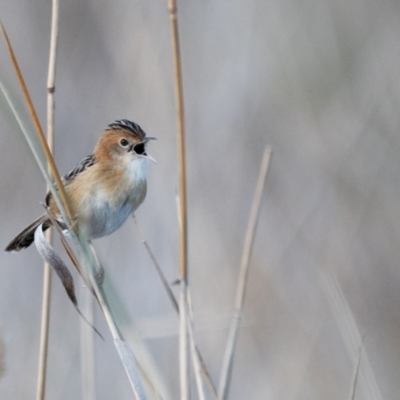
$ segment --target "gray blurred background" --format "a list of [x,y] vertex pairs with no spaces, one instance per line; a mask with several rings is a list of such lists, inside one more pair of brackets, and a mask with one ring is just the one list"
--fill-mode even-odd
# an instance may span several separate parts
[[[190,255],[190,280],[199,344],[214,381],[218,380],[232,309],[244,235],[264,145],[271,144],[274,154],[262,207],[249,277],[243,321],[234,366],[230,399],[335,400],[349,398],[362,332],[365,336],[356,399],[398,399],[400,390],[400,285],[399,262],[400,182],[399,178],[400,30],[400,3],[394,0],[216,1],[178,2],[186,109]],[[101,130],[115,119],[128,118],[138,122],[149,135],[158,137],[149,150],[159,163],[150,167],[147,199],[136,214],[140,224],[169,281],[178,278],[177,167],[175,107],[170,32],[166,1],[61,1],[59,50],[56,97],[56,161],[63,174],[92,151]],[[116,233],[95,243],[106,269],[107,280],[124,335],[132,342],[139,341],[144,357],[155,368],[165,398],[179,398],[177,320],[132,221]],[[34,247],[17,254],[0,253],[0,334],[4,349],[4,375],[0,381],[0,400],[34,399],[36,385],[43,265]],[[0,115],[1,248],[36,216],[40,215],[45,183],[2,97]],[[47,72],[51,0],[5,0],[0,3],[0,16],[8,31],[41,120],[45,123]],[[47,399],[80,399],[81,392],[80,320],[57,278],[53,279]],[[104,320],[96,305],[95,324],[105,337],[105,343],[95,337],[95,399],[131,399],[133,395]],[[0,43],[0,74],[7,87],[23,105],[4,45]],[[87,294],[81,289],[79,301]]]

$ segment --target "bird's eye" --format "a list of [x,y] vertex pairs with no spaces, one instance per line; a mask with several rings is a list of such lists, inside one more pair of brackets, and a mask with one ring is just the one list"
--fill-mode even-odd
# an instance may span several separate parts
[[123,138],[123,139],[120,140],[120,145],[123,147],[127,147],[129,144],[128,140],[127,140]]

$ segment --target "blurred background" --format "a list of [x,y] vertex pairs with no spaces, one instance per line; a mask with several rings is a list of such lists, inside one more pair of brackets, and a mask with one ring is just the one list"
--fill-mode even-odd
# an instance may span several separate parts
[[[213,379],[217,384],[230,321],[243,242],[263,150],[268,143],[274,151],[262,206],[249,275],[242,326],[237,345],[230,399],[335,400],[349,398],[361,337],[365,335],[355,399],[397,399],[400,388],[400,283],[399,265],[400,182],[399,177],[400,31],[400,3],[392,0],[219,1],[178,2],[186,113],[190,259],[190,281],[199,345]],[[55,158],[62,174],[91,152],[103,128],[116,119],[127,118],[139,123],[148,134],[159,138],[149,149],[159,164],[150,166],[147,199],[135,215],[169,282],[178,278],[177,155],[174,81],[170,31],[166,1],[72,0],[61,3],[56,99],[56,125]],[[165,399],[179,399],[178,322],[131,219],[118,232],[94,243],[106,268],[106,285],[123,333],[142,362],[150,365]],[[35,398],[40,324],[43,262],[33,247],[18,254],[0,253],[0,335],[3,346],[3,376],[0,381],[1,400]],[[46,185],[7,105],[1,97],[0,122],[1,248],[40,213]],[[43,125],[46,117],[46,92],[51,0],[14,0],[0,3],[0,16],[6,27]],[[57,278],[53,277],[47,392],[47,399],[82,399],[80,319]],[[105,343],[95,336],[95,399],[132,399],[132,393],[103,317],[96,304],[94,322],[105,337]],[[26,114],[4,44],[0,41],[0,77]],[[75,275],[81,303],[88,293]]]

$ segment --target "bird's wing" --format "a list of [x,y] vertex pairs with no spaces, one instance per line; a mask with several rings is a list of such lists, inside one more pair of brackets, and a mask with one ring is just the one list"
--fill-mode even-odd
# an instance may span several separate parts
[[75,179],[75,177],[79,174],[84,171],[95,163],[94,155],[93,154],[86,157],[72,170],[70,172],[63,176],[63,178],[66,182],[70,182]]
[[[94,155],[93,154],[88,156],[81,160],[81,161],[75,168],[65,175],[63,176],[62,180],[63,180],[65,184],[71,183],[79,174],[87,169],[93,165],[94,165],[95,161]],[[51,191],[49,191],[46,196],[45,201],[46,205],[49,206],[53,196],[52,195]]]

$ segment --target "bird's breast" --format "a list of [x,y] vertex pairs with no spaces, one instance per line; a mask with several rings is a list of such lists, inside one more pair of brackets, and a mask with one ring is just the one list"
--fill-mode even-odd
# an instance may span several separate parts
[[79,208],[79,222],[80,228],[89,239],[99,238],[111,234],[122,226],[129,216],[133,214],[145,198],[146,192],[146,181],[144,180],[129,186],[125,185],[115,186],[112,191],[105,187],[97,187],[92,193],[88,192],[87,196],[84,197]]

